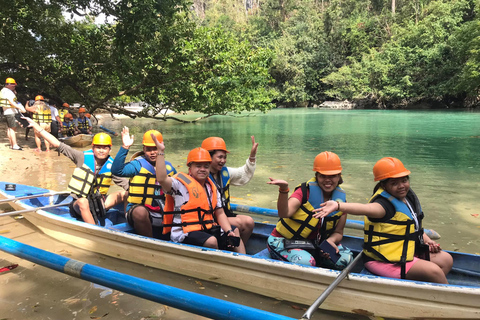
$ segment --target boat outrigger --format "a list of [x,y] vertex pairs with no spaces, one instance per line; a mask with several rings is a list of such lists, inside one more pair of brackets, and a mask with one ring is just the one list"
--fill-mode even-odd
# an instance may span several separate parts
[[[16,190],[6,191],[6,182],[0,182],[0,197],[8,200],[15,210],[22,210],[10,214],[20,214],[46,234],[56,239],[84,249],[114,257],[143,264],[147,266],[215,282],[267,296],[300,304],[309,305],[340,275],[339,271],[321,268],[303,266],[271,259],[266,246],[266,239],[275,225],[264,223],[256,223],[254,231],[247,245],[247,254],[242,254],[170,242],[137,235],[125,221],[123,213],[117,208],[108,212],[105,226],[93,225],[78,221],[70,216],[67,204],[73,199],[67,194],[50,194],[51,190],[16,184]],[[448,252],[454,257],[454,267],[447,277],[450,285],[378,277],[364,271],[361,263],[353,267],[347,279],[339,283],[335,290],[328,296],[321,306],[323,309],[381,317],[405,319],[421,318],[452,319],[480,319],[480,255],[452,252]],[[363,238],[344,236],[342,243],[351,249],[357,256],[362,250]]]

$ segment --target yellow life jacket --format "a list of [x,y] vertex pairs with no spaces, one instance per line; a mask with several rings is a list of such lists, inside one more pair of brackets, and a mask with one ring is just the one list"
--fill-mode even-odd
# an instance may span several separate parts
[[51,115],[51,111],[50,107],[45,104],[39,104],[41,105],[37,105],[37,111],[34,113],[32,118],[35,122],[40,123],[51,123],[52,121]]
[[92,150],[84,151],[84,162],[82,166],[75,168],[68,186],[67,189],[68,190],[80,197],[86,197],[92,192],[97,190],[91,190],[93,187],[98,190],[101,194],[106,195],[112,182],[111,166],[113,162],[113,158],[109,156],[109,157],[97,174],[95,174],[95,159]]
[[[165,196],[161,187],[156,180],[156,174],[155,167],[147,160],[142,156],[132,161],[137,161],[142,165],[139,173],[130,179],[129,188],[129,196],[127,201],[131,203],[154,206],[159,206],[163,209],[165,201]],[[170,162],[165,161],[168,176],[171,176],[176,172]]]
[[401,263],[402,267],[402,278],[405,278],[405,263],[413,260],[415,249],[415,242],[418,237],[418,232],[415,231],[415,226],[412,214],[406,204],[393,196],[381,188],[379,188],[368,202],[372,203],[378,197],[382,197],[390,201],[395,209],[395,214],[390,220],[382,222],[376,222],[372,221],[367,217],[364,218],[364,254],[374,260],[392,263]]
[[64,122],[64,116],[69,113],[69,110],[67,109],[61,108],[63,109],[58,110],[59,116],[61,121]]
[[231,180],[227,167],[222,167],[222,168],[219,173],[220,173],[220,180],[218,184],[211,172],[210,174],[210,178],[215,184],[220,193],[222,198],[220,199],[222,203],[222,206],[224,210],[227,217],[234,217],[236,216],[231,209],[230,201],[229,188]]
[[87,130],[91,127],[89,125],[88,118],[86,117],[82,118],[84,119],[78,118],[77,119],[77,128],[80,130]]
[[[14,107],[12,107],[8,99],[4,98],[2,92],[4,90],[11,90],[7,88],[2,88],[4,89],[0,90],[0,107],[4,108],[5,111],[5,108],[10,108],[14,109]],[[14,103],[17,103],[17,98],[15,95],[14,99]]]
[[62,133],[67,136],[73,136],[75,132],[75,128],[73,122],[71,121],[69,122],[63,122]]
[[[315,179],[315,177],[296,187],[295,190],[301,187],[303,196],[302,203],[299,209],[289,218],[280,218],[276,226],[276,230],[284,237],[288,239],[307,239],[316,228],[320,220],[313,217],[313,209],[319,208],[321,203],[325,202],[322,190]],[[344,213],[340,211],[334,211],[324,218],[320,231],[321,241],[327,238],[334,232],[340,218]],[[346,196],[344,191],[339,186],[332,192],[332,200],[342,202],[346,202]],[[309,190],[309,196],[307,200],[307,190]]]
[[[209,177],[206,183],[210,184],[212,193],[211,197],[207,192],[204,187],[192,177],[184,174],[180,172],[173,177],[181,182],[187,189],[189,194],[189,201],[181,206],[180,211],[174,211],[174,200],[172,196],[168,195],[166,198],[166,203],[164,211],[163,233],[166,234],[171,231],[171,226],[181,226],[184,233],[203,230],[210,230],[215,224],[213,213],[217,205],[217,190],[213,182]],[[182,222],[179,224],[173,223],[173,214],[181,214],[181,218]]]

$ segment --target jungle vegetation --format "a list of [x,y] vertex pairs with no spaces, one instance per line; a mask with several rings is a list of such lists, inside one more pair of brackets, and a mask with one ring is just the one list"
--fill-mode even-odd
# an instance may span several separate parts
[[210,115],[256,110],[266,111],[276,106],[312,106],[326,100],[350,100],[363,107],[398,108],[427,102],[446,107],[476,107],[479,103],[480,75],[480,33],[479,2],[472,0],[197,0],[192,1],[182,0],[42,0],[38,1],[20,0],[5,3],[0,14],[1,27],[0,78],[14,77],[19,85],[17,89],[19,98],[27,100],[39,93],[60,104],[66,102],[83,104],[91,113],[98,109],[135,116],[123,108],[128,102],[141,101],[145,107],[142,115],[166,119],[165,109],[170,109],[178,112],[195,111]]

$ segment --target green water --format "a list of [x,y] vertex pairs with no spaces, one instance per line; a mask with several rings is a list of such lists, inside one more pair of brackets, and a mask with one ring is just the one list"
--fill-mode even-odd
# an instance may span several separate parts
[[[250,136],[254,135],[259,145],[257,156],[257,170],[251,182],[243,187],[233,187],[231,193],[235,203],[271,208],[276,208],[277,188],[266,184],[269,176],[289,181],[291,188],[313,176],[312,166],[314,157],[319,153],[326,150],[333,151],[341,157],[343,167],[344,187],[349,202],[367,202],[374,186],[372,168],[376,161],[385,156],[398,157],[411,172],[411,185],[419,197],[426,216],[425,227],[435,229],[443,237],[439,241],[444,249],[458,250],[474,253],[480,253],[480,216],[478,191],[480,178],[479,162],[480,156],[480,113],[464,111],[418,111],[279,109],[266,114],[256,113],[241,117],[216,116],[193,124],[183,124],[173,121],[123,120],[114,124],[116,130],[127,124],[136,137],[136,144],[132,151],[140,150],[142,134],[147,130],[153,128],[163,132],[166,148],[166,157],[181,171],[186,171],[185,161],[188,151],[200,145],[204,138],[211,136],[223,136],[230,152],[227,165],[234,167],[243,165],[250,152],[251,144]],[[120,138],[116,138],[116,143],[121,145]]]

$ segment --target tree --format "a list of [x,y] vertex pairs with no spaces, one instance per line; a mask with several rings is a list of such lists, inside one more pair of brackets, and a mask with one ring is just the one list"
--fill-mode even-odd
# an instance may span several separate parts
[[[79,1],[68,7],[62,2],[17,3],[7,11],[0,13],[4,28],[0,35],[10,50],[3,50],[0,57],[3,62],[2,74],[14,75],[30,92],[41,93],[59,101],[64,100],[83,104],[92,112],[99,108],[135,116],[124,109],[122,105],[125,101],[138,100],[145,102],[144,116],[153,116],[159,113],[162,119],[168,118],[161,112],[168,108],[178,112],[192,110],[202,112],[208,115],[257,109],[264,111],[274,107],[271,103],[274,92],[268,86],[272,79],[268,73],[271,51],[252,47],[248,41],[238,41],[228,32],[219,28],[198,27],[189,15],[188,3],[180,1],[127,0],[115,3]],[[92,19],[74,22],[65,20],[61,13],[66,9],[75,12],[91,10],[108,13],[116,19],[112,24],[95,24]],[[9,25],[14,25],[17,32],[10,32],[5,28]]]

